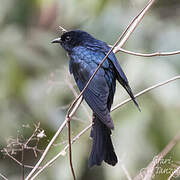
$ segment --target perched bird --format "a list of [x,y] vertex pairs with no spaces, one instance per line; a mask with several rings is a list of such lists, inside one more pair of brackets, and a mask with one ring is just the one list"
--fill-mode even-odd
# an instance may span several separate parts
[[[83,97],[92,110],[93,112],[93,125],[90,136],[92,137],[93,141],[92,149],[91,154],[89,160],[89,167],[96,165],[101,165],[103,160],[107,163],[113,166],[118,162],[111,139],[111,132],[114,128],[114,125],[110,115],[110,111],[114,96],[116,87],[116,79],[123,86],[139,109],[139,107],[132,92],[127,79],[116,58],[112,51],[96,74],[84,92]],[[68,54],[70,59],[69,66],[69,71],[73,75],[77,85],[81,92],[85,86],[92,75],[95,71],[97,67],[103,59],[110,49],[110,47],[104,42],[96,39],[85,31],[77,30],[66,32],[60,37],[52,41],[52,43],[58,43],[66,50]]]

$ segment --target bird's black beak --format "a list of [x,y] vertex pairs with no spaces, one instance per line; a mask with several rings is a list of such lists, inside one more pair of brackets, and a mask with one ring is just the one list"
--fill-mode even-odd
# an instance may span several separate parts
[[57,38],[52,41],[50,42],[53,43],[60,43],[61,42],[61,38]]

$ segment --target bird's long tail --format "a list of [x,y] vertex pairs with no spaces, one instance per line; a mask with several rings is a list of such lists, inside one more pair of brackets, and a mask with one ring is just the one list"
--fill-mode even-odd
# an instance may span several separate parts
[[96,165],[100,166],[103,160],[107,163],[113,166],[118,162],[117,157],[114,151],[114,148],[111,139],[111,130],[98,119],[98,117],[94,116],[93,123],[94,121],[93,127],[91,131],[91,136],[93,140],[92,152],[91,153],[89,160],[89,167]]

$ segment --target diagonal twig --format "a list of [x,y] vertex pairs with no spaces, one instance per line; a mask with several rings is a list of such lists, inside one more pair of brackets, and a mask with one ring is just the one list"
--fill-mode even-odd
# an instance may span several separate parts
[[171,180],[175,175],[176,177],[176,172],[177,174],[179,170],[180,172],[180,166],[176,168],[172,173],[168,179],[169,180]]
[[0,178],[1,176],[4,180],[8,180],[4,175],[0,173]]
[[71,121],[72,120],[68,119],[68,138],[69,150],[69,154],[70,166],[73,177],[74,180],[76,180],[75,172],[73,167],[72,158],[71,143],[71,123],[70,125]]
[[126,167],[122,160],[120,160],[120,165],[128,180],[132,180],[131,176],[130,176],[129,172],[128,172]]
[[[61,152],[60,152],[53,158],[49,161],[37,172],[36,173],[31,179],[32,180],[33,180],[46,168],[53,164],[60,156],[64,156],[66,154],[66,150],[69,148],[69,144],[67,144]],[[77,142],[75,141],[81,137],[79,136],[81,136],[92,127],[92,124],[90,124],[84,129],[75,137],[73,139],[71,142],[72,145],[74,142]]]
[[[135,97],[137,97],[143,94],[152,90],[156,88],[164,85],[174,81],[180,79],[180,75],[178,76],[176,76],[172,78],[165,81],[159,83],[144,90],[136,94],[135,93]],[[121,103],[112,108],[111,111],[113,111],[125,104],[132,100],[133,99],[129,98],[127,99]]]
[[[10,158],[18,164],[18,165],[23,166],[23,164],[15,158],[10,154],[9,153],[6,149],[4,150],[8,157]],[[33,169],[34,167],[35,166],[26,165],[24,164],[24,167]],[[41,167],[37,168],[40,169],[41,169]]]
[[61,26],[59,26],[59,28],[63,33],[67,32],[67,30]]
[[38,122],[37,126],[35,123],[35,129],[31,136],[29,137],[27,141],[24,145],[25,149],[30,141],[31,141],[38,131],[40,127],[40,122]]
[[21,158],[22,168],[21,166],[22,172],[22,180],[24,180],[24,176],[25,178],[24,173],[25,175],[24,170],[24,145],[22,145]]
[[180,51],[165,52],[158,52],[146,54],[147,53],[139,53],[126,50],[122,48],[118,48],[112,52],[115,52],[113,53],[122,52],[132,55],[144,57],[148,57],[163,56],[167,56],[180,54]]
[[[71,90],[74,95],[75,98],[79,97],[78,96],[78,94],[70,81],[70,76],[69,78],[70,74],[68,72],[68,80],[67,78],[66,83]],[[87,109],[83,103],[82,106],[82,107],[84,111],[88,117],[89,121],[91,121],[91,117]]]
[[145,15],[150,8],[153,4],[156,1],[154,0],[150,0],[147,5],[146,5],[144,9],[141,10],[141,11],[132,21],[124,32],[123,34],[123,38],[119,40],[122,40],[118,42],[120,42],[114,49],[115,54],[117,51],[116,49],[122,48],[122,47],[129,38],[132,33],[133,33],[135,29],[142,20]]
[[[66,116],[66,118],[65,121],[62,123],[58,130],[53,137],[43,153],[41,157],[35,166],[26,178],[25,180],[26,180],[30,179],[36,170],[37,170],[41,163],[44,159],[48,152],[51,147],[56,139],[62,131],[66,125],[68,120]],[[75,113],[80,105],[81,101],[82,103],[82,98],[80,98],[78,102],[69,116],[71,118]]]
[[170,150],[178,143],[180,142],[180,132],[178,132],[178,133],[170,142],[162,151],[162,152],[157,155],[154,162],[154,159],[147,167],[147,168],[142,169],[146,172],[140,171],[140,173],[133,179],[136,180],[151,180],[151,178],[153,174],[155,166],[159,163],[161,159],[165,157]]

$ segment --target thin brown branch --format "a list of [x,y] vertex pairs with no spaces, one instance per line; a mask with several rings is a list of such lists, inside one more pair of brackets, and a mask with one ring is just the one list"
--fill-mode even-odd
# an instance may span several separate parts
[[163,56],[167,56],[180,54],[180,51],[166,52],[158,52],[146,54],[144,53],[138,53],[126,50],[122,48],[118,48],[117,47],[116,52],[114,50],[114,53],[120,52],[122,52],[132,55],[144,57],[148,57]]
[[68,121],[68,137],[69,151],[69,158],[70,166],[73,177],[74,180],[76,180],[76,178],[73,166],[72,160],[72,156],[71,143],[71,123],[70,125],[71,120],[69,118]]
[[21,166],[22,170],[22,180],[24,180],[24,176],[25,178],[24,173],[24,145],[22,145],[22,149],[21,154],[22,154],[21,156],[21,160],[22,168]]
[[[178,132],[178,133],[170,142],[162,151],[162,152],[157,155],[156,158],[154,158],[152,162],[146,167],[148,168],[142,169],[145,170],[144,174],[143,173],[142,171],[133,179],[136,180],[151,180],[151,178],[153,174],[155,166],[160,162],[160,160],[166,156],[176,144],[180,142],[180,132]],[[144,177],[142,176],[144,175]]]
[[[43,170],[53,164],[60,156],[64,156],[66,154],[66,150],[69,148],[69,144],[67,144],[64,148],[64,149],[48,162],[37,172],[36,173],[31,179],[32,180],[36,178]],[[158,83],[158,84],[148,88],[142,91],[135,95],[135,97],[141,96],[142,95],[158,87],[162,86],[166,84],[174,81],[180,79],[180,76],[177,76],[161,83]],[[84,129],[74,138],[73,139],[71,143],[72,144],[81,136],[86,132],[92,127],[92,123],[90,124]],[[117,109],[122,106],[128,102],[132,100],[133,99],[128,99],[119,104],[110,111],[113,111]]]

